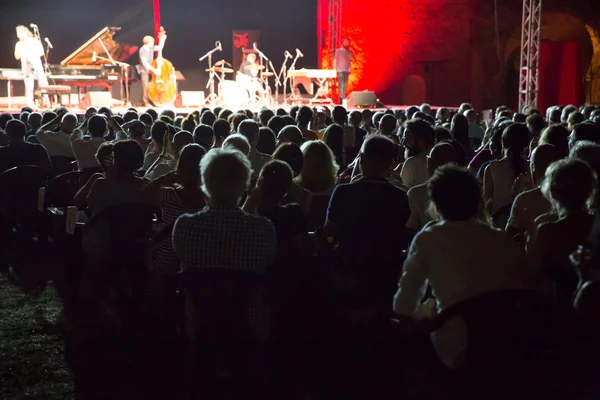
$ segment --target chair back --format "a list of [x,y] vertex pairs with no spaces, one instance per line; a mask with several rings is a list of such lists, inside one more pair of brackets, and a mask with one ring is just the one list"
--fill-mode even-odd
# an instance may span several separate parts
[[45,197],[45,207],[67,207],[73,205],[73,201],[74,197],[78,191],[87,181],[83,181],[83,173],[79,171],[72,171],[74,172],[69,172],[59,175],[52,179],[46,188]]
[[327,210],[331,194],[315,194],[312,198],[309,211],[308,217],[309,231],[320,230],[324,225],[326,218]]
[[86,225],[86,228],[91,228],[96,224],[103,220],[108,222],[110,237],[112,251],[124,252],[128,252],[138,244],[142,246],[145,245],[144,239],[151,236],[155,213],[157,212],[156,208],[145,203],[134,202],[111,206],[94,215]]
[[468,341],[465,363],[465,368],[473,374],[484,374],[491,369],[505,373],[525,364],[524,360],[527,356],[538,349],[544,344],[550,320],[551,310],[551,303],[548,298],[535,291],[523,290],[508,290],[480,295],[463,301],[444,310],[434,321],[436,327],[440,327],[452,317],[461,317],[466,325]]
[[50,158],[52,169],[55,175],[58,175],[73,171],[72,163],[75,159],[63,156],[50,156]]
[[39,189],[47,184],[52,175],[51,171],[43,167],[35,166],[19,166],[10,169],[0,174],[0,203],[3,217],[9,220],[16,221],[22,218],[29,219],[34,218],[38,213],[38,193]]
[[190,313],[188,324],[192,324],[196,340],[204,344],[249,343],[261,343],[266,340],[270,326],[270,313],[268,305],[268,288],[264,278],[254,273],[224,268],[201,268],[184,272],[180,276],[180,282],[194,311]]
[[494,226],[500,229],[504,230],[509,219],[512,208],[512,204],[503,207],[498,210],[491,216]]
[[125,291],[130,298],[140,299],[145,289],[148,272],[146,265],[146,259],[147,243],[152,234],[152,228],[155,212],[155,208],[145,203],[127,203],[108,207],[92,217],[86,225],[85,230],[96,230],[97,234],[106,238],[108,247],[107,253],[103,257],[106,264],[106,282],[110,286],[115,285]]

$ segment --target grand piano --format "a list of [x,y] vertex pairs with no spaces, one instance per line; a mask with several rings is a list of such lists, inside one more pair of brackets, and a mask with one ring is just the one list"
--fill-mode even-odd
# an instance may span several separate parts
[[[48,81],[50,85],[58,85],[76,87],[80,98],[92,87],[97,86],[105,88],[110,91],[114,84],[121,84],[121,97],[124,102],[128,101],[127,91],[126,87],[134,81],[132,72],[133,68],[122,62],[137,52],[138,47],[116,42],[112,37],[122,28],[116,27],[105,27],[97,33],[57,65],[49,65]],[[0,80],[6,80],[8,86],[9,106],[13,95],[11,82],[25,79],[20,69],[10,69],[0,69]]]

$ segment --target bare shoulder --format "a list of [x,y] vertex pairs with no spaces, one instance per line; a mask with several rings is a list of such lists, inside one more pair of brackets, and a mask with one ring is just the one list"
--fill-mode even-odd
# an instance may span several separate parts
[[559,230],[556,222],[552,221],[546,221],[538,224],[538,229],[536,235],[536,239],[541,242],[547,241],[551,239],[555,234]]

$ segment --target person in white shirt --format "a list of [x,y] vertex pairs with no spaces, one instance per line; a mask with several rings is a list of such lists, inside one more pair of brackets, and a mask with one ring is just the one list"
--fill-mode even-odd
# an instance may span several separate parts
[[[54,157],[59,156],[74,159],[75,157],[71,144],[70,135],[77,126],[78,124],[77,116],[72,113],[65,113],[61,120],[61,115],[59,114],[53,119],[39,128],[35,135],[40,144],[44,146],[50,157]],[[60,129],[57,133],[52,130],[59,126],[60,121]]]
[[[531,184],[536,186],[534,188],[522,192],[515,198],[506,227],[506,231],[512,238],[516,235],[521,235],[520,241],[524,247],[526,243],[534,232],[527,232],[532,228],[531,223],[540,216],[551,211],[552,207],[551,203],[547,200],[541,191],[540,186],[549,165],[560,159],[559,153],[553,145],[547,144],[541,144],[532,153],[530,161],[530,174]],[[524,178],[519,178],[519,185]]]
[[[414,239],[410,247],[394,302],[394,312],[400,316],[415,317],[419,315],[421,302],[429,285],[435,301],[437,312],[442,312],[449,307],[470,298],[497,291],[516,289],[521,287],[524,264],[518,246],[503,232],[495,229],[478,219],[481,197],[480,185],[475,175],[466,168],[453,165],[444,165],[437,170],[429,182],[431,199],[442,219],[438,222],[428,224]],[[432,342],[441,361],[450,368],[459,368],[468,341],[463,320],[455,318],[450,320],[432,335]]]
[[101,144],[105,142],[104,136],[107,131],[107,123],[105,117],[101,115],[93,115],[87,122],[87,131],[88,135],[84,136],[82,131],[79,129],[74,129],[70,137],[72,149],[78,164],[78,169],[81,170],[88,168],[101,167],[96,157],[96,154]]
[[[35,108],[34,93],[35,78],[37,78],[39,87],[42,88],[48,86],[48,82],[41,59],[44,54],[44,50],[42,44],[38,38],[34,37],[30,30],[22,25],[16,26],[16,33],[19,40],[16,44],[14,54],[15,59],[21,61],[22,70],[24,78],[27,106]],[[44,96],[44,103],[48,103],[48,95]]]
[[435,141],[435,132],[432,126],[428,122],[418,119],[414,119],[407,122],[401,145],[405,148],[405,156],[406,160],[402,166],[400,174],[404,185],[409,189],[417,185],[425,183],[429,178],[429,173],[427,169],[427,154],[433,146]]
[[264,165],[273,158],[269,155],[261,153],[255,148],[258,142],[260,128],[257,122],[250,120],[243,120],[238,127],[238,133],[246,137],[247,138],[251,148],[248,157],[251,163],[253,173],[258,174]]
[[[426,224],[433,220],[431,213],[429,212],[430,204],[429,192],[427,183],[412,187],[407,194],[411,213],[406,227],[416,233],[422,229]],[[450,144],[446,142],[440,142],[433,147],[427,159],[427,166],[429,174],[432,176],[436,169],[448,163],[456,163],[457,155],[454,147]]]

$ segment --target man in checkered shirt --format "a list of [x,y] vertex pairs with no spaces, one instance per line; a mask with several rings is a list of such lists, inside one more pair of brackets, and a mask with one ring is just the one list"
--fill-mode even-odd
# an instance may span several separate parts
[[208,198],[208,206],[198,213],[182,215],[176,222],[173,231],[173,247],[181,262],[182,270],[197,268],[222,268],[237,269],[264,275],[267,268],[275,259],[277,243],[275,230],[271,222],[266,218],[245,213],[239,206],[240,199],[249,186],[251,173],[251,167],[248,158],[237,150],[213,149],[206,154],[200,164],[204,191]]

